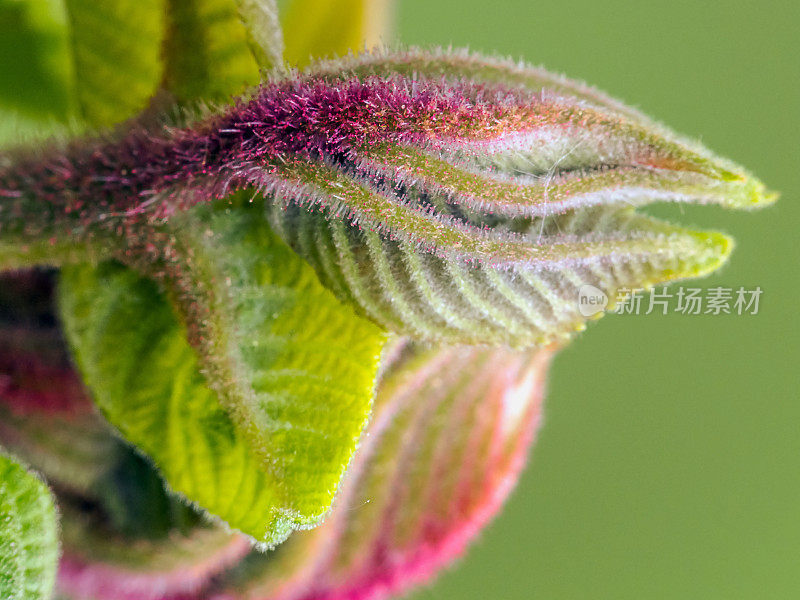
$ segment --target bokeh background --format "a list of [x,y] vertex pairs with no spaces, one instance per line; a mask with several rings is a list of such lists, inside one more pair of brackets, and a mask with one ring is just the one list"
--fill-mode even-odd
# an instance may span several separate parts
[[590,328],[558,357],[550,377],[545,424],[527,470],[503,512],[463,560],[431,587],[414,595],[415,600],[616,599],[787,599],[800,597],[800,287],[797,234],[800,223],[800,6],[794,0],[768,1],[722,0],[655,2],[576,0],[542,2],[524,0],[401,0],[397,14],[398,36],[404,43],[453,45],[520,58],[593,83],[751,169],[783,197],[776,206],[756,213],[731,213],[712,207],[659,207],[649,212],[732,233],[739,243],[728,266],[697,287],[762,287],[760,314],[753,316],[608,316]]

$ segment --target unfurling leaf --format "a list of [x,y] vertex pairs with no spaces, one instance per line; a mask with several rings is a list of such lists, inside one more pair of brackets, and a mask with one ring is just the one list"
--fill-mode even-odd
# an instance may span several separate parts
[[202,205],[179,215],[144,245],[161,249],[148,265],[162,281],[175,306],[174,310],[153,282],[117,265],[68,267],[62,274],[61,303],[65,326],[84,376],[102,410],[127,438],[152,457],[171,487],[232,526],[270,545],[281,542],[294,528],[315,525],[328,509],[340,479],[354,451],[371,406],[373,381],[384,336],[372,323],[359,319],[319,284],[312,270],[268,229],[262,203],[242,196],[233,204]]
[[498,509],[515,484],[540,421],[544,379],[551,351],[520,351],[462,346],[428,350],[401,343],[386,357],[388,363],[378,391],[374,415],[363,442],[326,522],[314,531],[297,533],[272,555],[252,555],[217,595],[207,594],[217,600],[255,600],[366,599],[383,597],[430,578],[437,570],[458,556]]
[[711,272],[728,257],[732,241],[720,233],[692,231],[634,213],[635,207],[656,201],[692,201],[745,209],[774,200],[761,183],[740,168],[589,88],[536,70],[471,57],[413,52],[390,56],[377,55],[318,65],[306,74],[266,84],[228,110],[181,128],[152,131],[135,128],[118,139],[85,141],[42,155],[15,154],[0,165],[0,195],[7,198],[0,213],[5,235],[0,259],[13,266],[42,260],[67,261],[106,254],[134,264],[148,228],[156,230],[192,204],[226,196],[239,188],[254,188],[268,196],[267,210],[277,232],[314,267],[325,285],[383,327],[416,338],[451,343],[485,343],[535,346],[561,340],[584,325],[577,301],[579,287],[588,283],[615,299],[618,291]]
[[48,600],[52,593],[58,556],[58,531],[56,513],[51,495],[45,484],[5,454],[0,451],[0,598],[12,600]]

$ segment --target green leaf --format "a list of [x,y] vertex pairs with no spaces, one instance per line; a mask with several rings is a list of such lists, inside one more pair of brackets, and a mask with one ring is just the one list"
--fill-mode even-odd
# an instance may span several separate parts
[[389,20],[392,0],[291,0],[282,18],[285,44],[284,57],[290,66],[305,66],[313,58],[339,56],[384,42],[389,32]]
[[58,554],[58,537],[56,512],[51,495],[45,484],[7,456],[0,452],[0,597],[9,600],[44,600],[51,596],[55,579]]
[[170,492],[149,461],[137,450],[122,441],[105,419],[98,414],[63,354],[62,341],[52,325],[53,316],[48,301],[49,273],[3,274],[0,295],[0,443],[43,475],[53,487],[60,513],[60,527],[63,555],[59,563],[58,598],[109,598],[134,597],[138,600],[159,600],[165,596],[194,592],[251,548],[250,539],[209,523],[202,515]]
[[259,82],[259,67],[270,68],[281,65],[282,41],[276,8],[272,0],[113,0],[98,3],[90,0],[0,0],[0,25],[5,33],[0,43],[0,143],[11,144],[56,133],[74,133],[87,125],[109,127],[133,116],[148,107],[163,85],[180,101],[224,100]]
[[0,41],[0,109],[15,112],[29,119],[51,119],[66,120],[70,113],[70,94],[72,82],[72,66],[69,59],[69,42],[65,26],[65,17],[60,0],[41,0],[34,2],[15,0],[0,0],[0,29],[3,33]]
[[464,346],[430,348],[401,341],[388,352],[369,429],[326,522],[312,531],[298,533],[272,554],[266,556],[253,554],[228,580],[220,597],[242,600],[325,598],[331,600],[384,598],[425,580],[459,556],[502,505],[516,482],[540,424],[544,382],[552,350],[516,352],[503,348]]
[[0,127],[0,141],[19,144],[33,135],[40,137],[49,133],[74,133],[84,126],[110,126],[132,116],[145,108],[159,87],[162,75],[161,47],[166,33],[165,0],[111,0],[107,2],[95,2],[91,0],[59,0],[10,2],[3,0],[0,4],[0,22],[7,22],[3,30],[12,32],[3,38],[3,55],[7,60],[0,64],[3,84],[0,88],[0,114],[9,115],[3,120],[14,124]]
[[161,48],[166,32],[165,13],[165,0],[114,0],[110,2],[97,2],[93,0],[64,0],[72,40],[77,98],[81,117],[95,125],[107,126],[112,125],[144,109],[157,88],[161,78]]
[[103,412],[125,437],[151,456],[171,487],[241,531],[269,544],[280,542],[293,528],[316,525],[329,507],[371,407],[373,380],[384,335],[377,327],[359,319],[321,286],[312,270],[273,234],[265,220],[263,203],[240,195],[233,204],[201,205],[172,219],[158,235],[141,239],[143,248],[159,248],[159,256],[142,259],[140,267],[161,280],[179,315],[153,282],[115,264],[64,268],[61,284],[61,308],[65,326],[86,380]]
[[232,93],[241,92],[244,87],[258,81],[258,68],[248,48],[245,32],[233,3],[228,0],[168,0],[169,22],[169,35],[165,43],[165,85],[181,103],[203,97],[218,100],[226,100]]
[[242,93],[246,88],[259,83],[259,67],[267,68],[281,64],[282,47],[276,10],[270,1],[261,0],[168,0],[169,30],[164,50],[165,66],[164,85],[182,103],[201,99],[227,102],[231,96]]
[[72,95],[73,73],[64,11],[60,0],[21,1],[17,0],[0,0],[0,30],[4,31],[0,39],[0,138],[0,147],[39,139],[67,132],[64,124],[74,118],[75,108]]

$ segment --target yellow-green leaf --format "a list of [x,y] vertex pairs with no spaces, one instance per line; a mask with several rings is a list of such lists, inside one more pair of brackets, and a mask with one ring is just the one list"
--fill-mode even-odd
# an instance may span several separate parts
[[164,259],[154,259],[150,266],[175,304],[176,312],[154,282],[116,264],[64,268],[61,285],[61,307],[66,329],[87,382],[102,410],[127,438],[151,457],[171,487],[238,529],[269,545],[281,541],[293,528],[314,526],[328,510],[371,408],[373,380],[385,334],[338,302],[318,281],[312,269],[270,231],[261,202],[248,203],[244,196],[233,206],[223,203],[199,206],[171,221],[164,234],[171,243],[158,240]]
[[56,513],[52,497],[45,484],[6,455],[0,452],[0,598],[11,600],[45,600],[51,597],[55,578],[58,555],[58,531]]
[[285,44],[285,60],[292,66],[304,66],[313,58],[341,55],[388,41],[392,0],[291,0],[282,18]]

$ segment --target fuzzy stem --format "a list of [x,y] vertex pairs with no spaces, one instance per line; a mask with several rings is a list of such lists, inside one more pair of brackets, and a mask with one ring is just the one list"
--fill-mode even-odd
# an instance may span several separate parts
[[154,136],[143,130],[135,130],[118,140],[99,139],[77,142],[61,148],[51,148],[37,154],[24,152],[0,158],[0,268],[15,268],[45,263],[55,265],[110,257],[124,248],[125,233],[132,216],[143,213],[167,187],[186,182],[195,173],[203,171],[202,158],[193,152],[191,159],[180,156],[187,149],[171,136]]
[[123,239],[132,220],[162,218],[193,203],[219,198],[236,189],[260,183],[252,178],[254,169],[266,178],[275,164],[291,156],[314,160],[322,156],[341,157],[353,149],[391,137],[399,141],[420,141],[432,131],[452,135],[481,131],[481,125],[496,122],[509,106],[474,105],[464,97],[442,96],[436,85],[421,91],[388,79],[364,84],[355,80],[336,87],[319,82],[290,81],[263,86],[250,100],[237,102],[223,112],[181,129],[162,128],[156,132],[136,124],[115,138],[96,138],[38,152],[20,152],[0,157],[0,235],[5,245],[6,267],[28,261],[58,262],[68,258],[74,245],[108,241],[113,252]]

